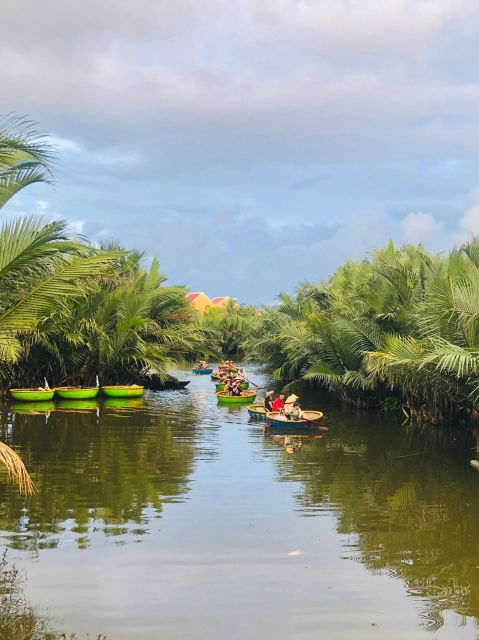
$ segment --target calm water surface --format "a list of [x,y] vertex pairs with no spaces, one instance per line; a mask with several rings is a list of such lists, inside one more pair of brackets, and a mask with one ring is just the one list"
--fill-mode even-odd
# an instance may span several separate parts
[[393,419],[326,406],[332,429],[323,437],[284,438],[264,434],[261,424],[248,419],[247,410],[218,407],[209,376],[196,377],[185,391],[146,394],[143,400],[85,404],[79,412],[67,404],[49,412],[25,413],[20,406],[4,405],[0,436],[22,453],[40,490],[33,499],[21,499],[14,488],[1,483],[0,520],[2,546],[7,548],[7,561],[19,567],[14,604],[1,600],[0,638],[47,637],[45,629],[81,638],[197,640],[269,638],[284,639],[466,639],[478,637],[475,615],[479,616],[478,498],[479,474],[469,467],[472,442],[445,429],[408,429]]

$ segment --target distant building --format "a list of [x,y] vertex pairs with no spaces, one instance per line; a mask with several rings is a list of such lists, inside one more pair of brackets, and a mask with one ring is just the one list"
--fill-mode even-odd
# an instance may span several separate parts
[[186,298],[192,305],[202,316],[208,308],[212,306],[212,303],[208,296],[203,292],[193,292],[186,295]]
[[229,301],[233,301],[236,302],[236,298],[232,298],[227,296],[216,296],[218,297],[214,297],[211,301],[212,305],[216,307],[223,307],[227,305]]
[[208,308],[213,307],[221,308],[226,306],[228,302],[232,300],[236,303],[236,298],[232,298],[228,296],[218,296],[211,299],[203,292],[193,292],[186,295],[186,298],[199,313],[203,315]]

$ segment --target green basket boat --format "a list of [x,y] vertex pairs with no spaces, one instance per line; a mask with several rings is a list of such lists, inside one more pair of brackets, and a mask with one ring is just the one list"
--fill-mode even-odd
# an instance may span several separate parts
[[256,391],[243,391],[240,396],[232,396],[228,394],[229,393],[224,391],[220,391],[216,393],[218,400],[221,404],[230,405],[235,405],[247,403],[255,400],[257,394]]
[[266,418],[266,410],[261,402],[256,404],[252,404],[247,407],[249,415],[253,418],[260,420],[265,420]]
[[[225,387],[225,383],[217,383],[216,386],[216,391],[224,391]],[[243,390],[247,390],[249,387],[249,383],[247,382],[245,382],[240,385]]]
[[34,402],[51,400],[53,398],[55,391],[54,389],[33,389],[17,388],[15,389],[10,389],[9,391],[12,398],[18,401]]
[[128,398],[139,397],[143,395],[144,387],[136,385],[112,385],[108,386],[102,386],[102,391],[105,396],[110,397],[123,398],[127,397]]
[[55,391],[59,398],[73,400],[80,400],[93,399],[98,395],[99,391],[99,387],[56,387]]

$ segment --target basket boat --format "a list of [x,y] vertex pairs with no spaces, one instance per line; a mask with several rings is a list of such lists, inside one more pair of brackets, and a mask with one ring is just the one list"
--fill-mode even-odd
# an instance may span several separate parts
[[255,399],[257,394],[256,391],[251,391],[247,390],[242,392],[240,396],[231,396],[228,392],[222,391],[216,392],[217,399],[221,404],[230,405],[235,405],[249,403]]

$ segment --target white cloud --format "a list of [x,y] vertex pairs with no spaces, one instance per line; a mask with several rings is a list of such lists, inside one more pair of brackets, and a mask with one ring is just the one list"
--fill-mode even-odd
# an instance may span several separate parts
[[406,242],[415,243],[415,244],[420,243],[427,242],[442,232],[443,228],[443,223],[430,214],[421,212],[411,212],[402,220],[401,225]]

